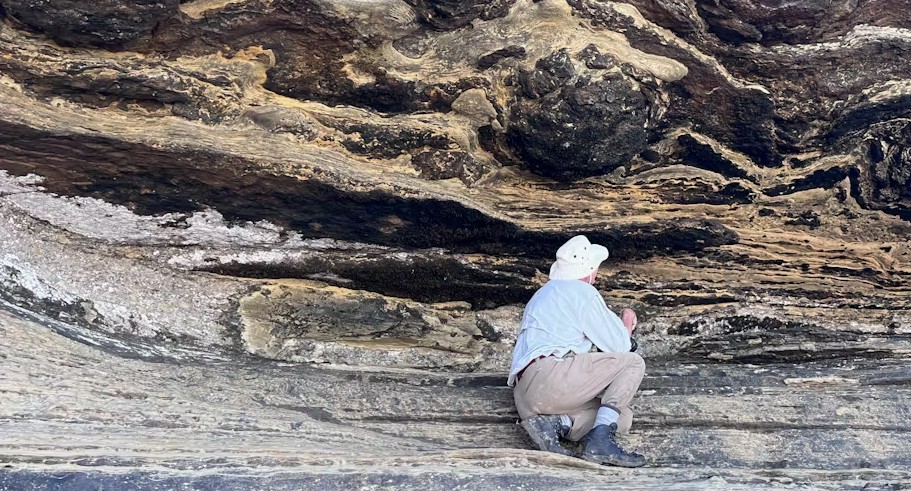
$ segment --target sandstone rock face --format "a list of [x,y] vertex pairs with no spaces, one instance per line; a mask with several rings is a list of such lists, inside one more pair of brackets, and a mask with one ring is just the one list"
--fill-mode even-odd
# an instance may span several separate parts
[[179,0],[154,1],[142,0],[131,2],[122,2],[115,0],[105,0],[86,2],[75,0],[4,0],[0,5],[6,12],[9,18],[46,35],[60,44],[74,46],[88,46],[119,49],[130,43],[147,37],[158,24],[178,13]]
[[[589,0],[430,1],[214,0],[159,2],[0,0],[0,391],[0,459],[11,468],[0,476],[0,489],[42,489],[62,479],[75,489],[173,487],[200,489],[257,487],[267,479],[275,489],[395,488],[402,489],[605,487],[684,489],[895,489],[911,478],[908,433],[911,236],[911,19],[907,2],[721,0],[600,2]],[[544,281],[556,247],[579,232],[611,249],[597,285],[614,308],[632,306],[639,314],[640,349],[650,368],[634,409],[637,420],[625,443],[647,454],[650,467],[626,473],[530,451],[520,438],[505,374],[524,303]]]

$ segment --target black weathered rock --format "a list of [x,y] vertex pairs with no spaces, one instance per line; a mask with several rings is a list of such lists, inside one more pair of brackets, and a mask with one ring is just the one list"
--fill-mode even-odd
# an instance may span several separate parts
[[779,4],[753,0],[701,0],[696,3],[698,13],[706,22],[710,31],[726,42],[737,43],[759,42],[768,45],[784,43],[795,44],[818,42],[832,39],[847,32],[852,25],[865,24],[884,26],[905,27],[911,24],[907,5],[901,2],[875,1],[860,3],[849,0],[816,0]]
[[519,82],[526,97],[534,99],[541,97],[557,89],[574,76],[576,72],[567,50],[563,49],[555,52],[537,61],[534,70],[529,72],[524,71],[519,74]]
[[701,183],[697,181],[680,185],[678,189],[659,193],[665,202],[696,204],[730,205],[750,203],[756,199],[756,193],[736,182],[723,185]]
[[818,188],[827,189],[835,186],[846,177],[850,176],[854,177],[856,183],[857,169],[848,169],[841,167],[833,167],[827,169],[815,171],[806,176],[789,183],[775,186],[763,190],[764,193],[770,196],[777,196],[810,189]]
[[478,68],[483,70],[492,67],[503,59],[514,58],[523,59],[526,55],[526,51],[524,47],[517,45],[511,45],[504,48],[499,49],[481,56],[478,60],[477,64]]
[[63,45],[74,46],[90,46],[111,49],[120,49],[149,35],[158,24],[178,14],[179,0],[139,0],[128,2],[113,0],[82,1],[78,0],[4,0],[0,3],[8,16],[32,29],[42,32],[55,41]]
[[612,67],[617,63],[611,56],[601,53],[597,46],[590,44],[579,53],[579,57],[585,64],[587,68],[594,69],[607,69]]
[[821,223],[819,215],[817,212],[810,210],[798,213],[792,213],[786,214],[789,218],[784,222],[791,225],[797,225],[809,227],[810,229],[814,229],[820,226]]
[[740,19],[728,8],[720,4],[721,2],[704,1],[696,4],[700,14],[709,24],[709,30],[725,41],[733,43],[738,43],[757,42],[763,39],[763,35],[755,26]]
[[451,30],[466,26],[476,19],[488,20],[506,15],[516,0],[496,0],[492,1],[476,0],[407,0],[413,7],[421,20],[433,28],[443,30]]
[[[736,150],[745,153],[760,165],[772,167],[781,166],[781,157],[777,147],[779,143],[775,137],[775,104],[772,97],[764,91],[754,88],[735,86],[712,66],[681,47],[671,45],[652,31],[631,27],[632,20],[598,2],[583,0],[575,0],[570,3],[579,14],[588,18],[596,25],[623,32],[634,48],[650,53],[674,59],[686,65],[689,74],[663,90],[670,93],[671,104],[664,118],[666,126],[692,124],[697,131],[707,134]],[[757,67],[754,73],[762,73],[762,69]]]
[[[645,128],[647,105],[645,97],[620,76],[612,75],[600,80],[580,82],[576,85],[563,87],[560,91],[544,98],[519,101],[511,107],[510,122],[507,137],[512,148],[522,157],[529,169],[555,179],[566,180],[605,173],[627,163],[637,154],[646,148],[647,136]],[[534,80],[544,80],[553,84],[559,78],[546,72],[535,72],[543,74]],[[534,93],[549,85],[534,83]],[[568,70],[561,72],[565,76]]]
[[711,146],[698,141],[690,135],[682,135],[677,138],[677,142],[680,146],[680,151],[674,156],[680,161],[693,166],[717,172],[727,177],[748,178],[748,174],[730,160],[714,151]]
[[911,155],[911,125],[905,120],[895,120],[888,123],[879,123],[875,129],[866,135],[865,143],[867,147],[864,157],[869,170],[861,175],[861,185],[862,200],[867,202],[870,206],[903,216],[907,219],[911,218]]
[[[374,82],[355,87],[351,86],[340,87],[336,92],[319,97],[332,104],[346,104],[371,108],[386,113],[407,113],[421,110],[446,112],[451,109],[451,105],[463,91],[475,88],[483,88],[491,85],[488,80],[478,77],[468,77],[451,82],[444,82],[436,84],[418,84],[412,81],[399,79],[379,69],[374,75]],[[298,97],[306,97],[294,88],[292,79],[285,81],[292,86],[276,87],[280,91],[294,94]]]
[[417,154],[412,157],[412,164],[421,172],[421,176],[431,180],[459,178],[467,184],[474,182],[482,175],[485,166],[468,153],[460,151],[429,150]]
[[[357,46],[366,45],[371,41],[337,13],[312,0],[285,0],[278,2],[254,0],[248,2],[229,2],[215,6],[197,18],[178,17],[163,21],[150,40],[136,48],[144,52],[168,52],[172,57],[210,55],[220,51],[232,54],[256,45],[271,51],[275,57],[275,64],[269,68],[265,87],[280,94],[303,99],[325,100],[336,104],[351,100],[356,85],[344,74],[341,57],[356,51]],[[381,80],[376,84],[380,93],[394,93],[388,82]]]
[[876,199],[885,202],[894,202],[911,198],[911,155],[911,148],[908,143],[911,139],[911,126],[906,122],[902,125],[898,125],[894,132],[877,135],[881,138],[879,147],[871,142],[870,155],[873,164],[872,174],[876,187]]
[[439,149],[448,148],[452,143],[444,134],[436,133],[428,129],[416,129],[404,127],[373,125],[366,123],[342,121],[326,121],[331,125],[345,133],[348,137],[342,140],[342,145],[351,152],[376,158],[391,158],[401,155],[421,151],[426,148]]
[[521,303],[530,298],[536,288],[531,280],[534,269],[528,266],[513,268],[501,267],[493,271],[486,265],[476,265],[450,258],[416,255],[399,259],[394,255],[389,255],[366,258],[337,257],[325,256],[292,263],[231,263],[199,267],[198,270],[239,277],[256,278],[296,278],[320,280],[345,288],[369,291],[429,303],[452,302],[464,302],[476,309],[490,308]]

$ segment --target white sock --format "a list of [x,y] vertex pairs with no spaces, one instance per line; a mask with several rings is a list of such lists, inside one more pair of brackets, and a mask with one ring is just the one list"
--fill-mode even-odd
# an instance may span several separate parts
[[562,424],[567,427],[571,428],[573,423],[572,419],[567,415],[560,415],[561,421]]
[[595,421],[594,426],[605,425],[609,425],[613,423],[617,423],[619,419],[619,413],[614,409],[606,406],[602,406],[598,409]]

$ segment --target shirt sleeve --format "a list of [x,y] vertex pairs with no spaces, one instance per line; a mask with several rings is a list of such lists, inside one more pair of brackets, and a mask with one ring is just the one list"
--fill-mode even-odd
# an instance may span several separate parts
[[601,295],[595,290],[585,306],[585,312],[582,330],[586,337],[603,352],[629,352],[631,348],[631,343],[629,334],[621,319],[607,307]]

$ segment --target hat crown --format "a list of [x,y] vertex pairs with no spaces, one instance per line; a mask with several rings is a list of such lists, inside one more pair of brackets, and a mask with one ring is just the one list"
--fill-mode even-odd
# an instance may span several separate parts
[[587,264],[592,245],[584,235],[580,235],[574,237],[564,244],[557,250],[556,259],[572,263],[576,263]]
[[551,267],[549,278],[558,280],[581,279],[589,275],[599,267],[600,263],[610,255],[604,246],[593,244],[583,235],[578,235],[563,244],[557,251],[556,260]]

